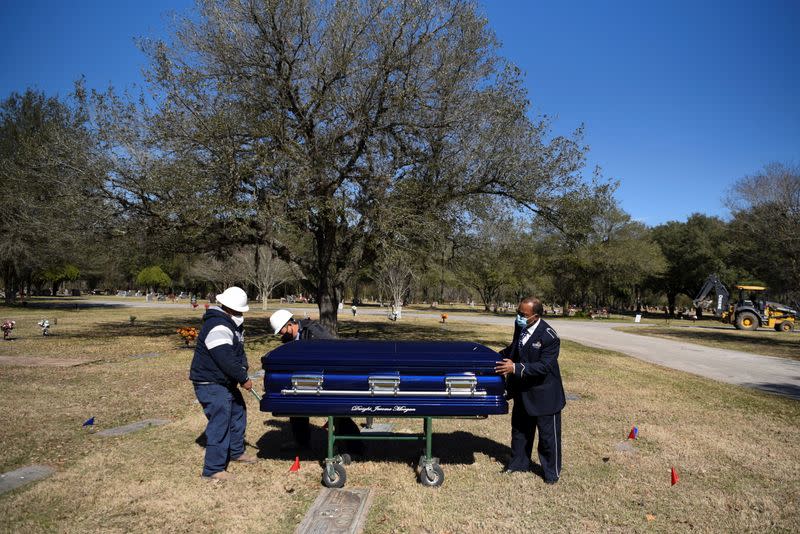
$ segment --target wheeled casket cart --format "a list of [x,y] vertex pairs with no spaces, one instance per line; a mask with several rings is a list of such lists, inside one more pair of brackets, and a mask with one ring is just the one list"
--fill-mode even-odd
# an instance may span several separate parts
[[[420,480],[424,485],[439,486],[445,477],[438,460],[432,456],[433,418],[473,418],[508,413],[508,404],[504,397],[504,380],[493,371],[499,354],[482,345],[468,342],[414,342],[320,340],[316,341],[296,341],[283,345],[262,357],[265,393],[261,402],[261,410],[277,416],[323,416],[328,418],[328,446],[322,480],[327,487],[342,487],[346,479],[345,465],[350,462],[347,454],[335,455],[335,441],[351,439],[366,440],[384,439],[425,441],[425,453],[420,459]],[[362,434],[357,436],[336,434],[334,416],[353,417],[418,417],[423,419],[423,434]]]

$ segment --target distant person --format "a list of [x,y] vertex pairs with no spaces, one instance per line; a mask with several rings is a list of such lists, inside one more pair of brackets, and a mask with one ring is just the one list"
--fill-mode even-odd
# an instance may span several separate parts
[[249,310],[245,291],[234,285],[215,297],[219,306],[209,307],[203,317],[203,325],[198,336],[189,376],[194,386],[196,395],[208,420],[205,435],[207,439],[202,477],[223,482],[233,477],[227,470],[229,462],[255,463],[256,457],[245,454],[246,407],[239,386],[248,391],[252,389],[252,382],[248,377],[248,364],[244,349],[243,314]]
[[513,453],[505,472],[526,472],[532,469],[531,459],[535,430],[539,431],[538,454],[545,483],[554,484],[560,479],[562,459],[561,432],[561,412],[566,402],[558,361],[561,340],[547,322],[541,319],[543,308],[541,301],[534,297],[527,297],[518,304],[513,342],[499,353],[505,358],[496,365],[496,372],[508,378],[508,389],[513,400],[511,449]]
[[[274,312],[270,317],[270,325],[275,336],[281,336],[281,342],[285,344],[297,340],[331,340],[337,338],[325,326],[318,322],[307,318],[299,321],[295,320],[289,310],[281,309]],[[310,447],[311,430],[308,417],[289,417],[294,440],[281,446],[282,450],[291,450]],[[336,417],[334,423],[338,434],[356,435],[360,433],[358,426],[350,418]],[[346,446],[353,454],[363,454],[363,444],[359,442],[347,441]]]
[[351,307],[351,310],[354,317],[357,316],[357,312],[358,310],[356,305],[354,303]]

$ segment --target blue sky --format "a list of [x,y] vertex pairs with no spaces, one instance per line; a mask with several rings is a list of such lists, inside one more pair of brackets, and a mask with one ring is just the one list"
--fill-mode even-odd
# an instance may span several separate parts
[[[593,1],[536,2],[481,1],[490,25],[502,43],[502,53],[523,70],[535,113],[555,116],[554,133],[565,134],[585,123],[590,167],[601,165],[604,175],[621,182],[617,196],[626,212],[649,225],[684,219],[693,212],[727,216],[721,198],[737,178],[756,172],[769,161],[800,164],[800,4],[797,0],[731,1]],[[135,46],[135,36],[166,36],[170,10],[185,11],[194,4],[189,0],[85,1],[0,0],[0,98],[31,85],[50,94],[68,95],[75,79],[85,74],[89,86],[126,88],[140,82],[145,59]]]

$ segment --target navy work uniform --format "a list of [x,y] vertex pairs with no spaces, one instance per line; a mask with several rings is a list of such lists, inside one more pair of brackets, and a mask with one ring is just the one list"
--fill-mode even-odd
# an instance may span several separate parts
[[540,319],[525,330],[516,325],[513,342],[500,353],[514,362],[514,373],[509,376],[508,387],[514,402],[512,413],[512,437],[511,442],[512,456],[507,469],[511,471],[528,471],[531,467],[531,457],[535,430],[539,432],[538,454],[545,481],[552,483],[560,478],[562,458],[561,435],[561,412],[566,402],[558,361],[561,340],[547,322]]
[[[308,319],[298,321],[299,329],[295,340],[309,340],[336,339],[321,323]],[[290,422],[294,438],[297,444],[302,447],[309,447],[311,435],[309,417],[290,417]],[[358,435],[360,431],[357,424],[351,419],[346,417],[335,417],[334,422],[336,432],[342,435]],[[364,451],[363,443],[359,441],[345,441],[343,448],[352,454],[363,455]]]
[[236,324],[233,317],[214,305],[203,315],[203,325],[198,337],[190,371],[190,379],[193,383],[196,395],[208,420],[205,433],[207,440],[203,472],[203,476],[209,476],[226,469],[230,461],[243,455],[245,451],[244,436],[246,425],[246,406],[238,386],[248,381],[248,365],[244,349],[243,323]]

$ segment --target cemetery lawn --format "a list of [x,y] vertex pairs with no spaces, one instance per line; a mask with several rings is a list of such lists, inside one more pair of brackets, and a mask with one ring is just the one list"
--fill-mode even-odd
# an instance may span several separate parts
[[[560,358],[566,391],[581,398],[568,403],[563,415],[564,464],[561,482],[551,487],[532,474],[500,474],[509,452],[510,415],[481,420],[435,420],[434,452],[444,467],[445,481],[441,488],[425,488],[417,482],[414,468],[421,449],[405,442],[370,442],[366,458],[347,467],[347,487],[371,487],[375,496],[366,524],[366,532],[661,531],[800,531],[800,402],[651,365],[627,356],[564,342]],[[97,360],[72,367],[0,366],[0,472],[35,463],[53,465],[58,471],[49,478],[0,496],[0,532],[80,532],[181,531],[293,532],[319,492],[324,445],[323,418],[313,418],[315,450],[301,454],[301,471],[288,473],[295,454],[278,450],[290,436],[287,419],[263,415],[249,394],[248,451],[262,458],[255,465],[232,465],[236,480],[223,485],[200,479],[203,449],[196,443],[206,424],[187,377],[192,351],[184,348],[175,331],[182,326],[199,326],[203,307],[193,310],[154,308],[46,309],[0,308],[0,318],[16,319],[15,341],[0,342],[0,356]],[[450,319],[445,327],[430,319],[405,318],[394,324],[383,318],[342,316],[341,337],[392,339],[473,340],[497,349],[509,341],[513,327],[481,326]],[[278,345],[265,328],[268,312],[255,311],[247,316],[247,350],[253,373],[260,368],[260,355]],[[99,430],[151,418],[169,418],[172,423],[117,437],[101,437],[80,427],[92,415]],[[380,419],[402,430],[421,430],[421,420]],[[43,338],[35,324],[40,318],[57,319],[50,338]],[[639,440],[625,441],[633,424],[639,427]],[[670,487],[670,468],[675,466],[681,482]]]
[[684,327],[676,327],[653,325],[635,327],[631,326],[615,328],[617,330],[629,333],[659,337],[703,345],[718,348],[800,360],[800,335],[796,332],[777,332],[773,330],[761,329],[754,331],[740,331],[729,325],[722,325],[718,323],[712,326]]

